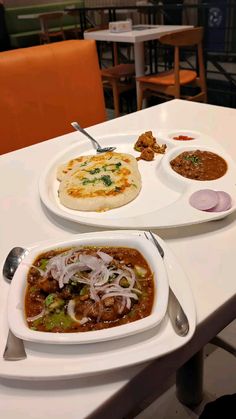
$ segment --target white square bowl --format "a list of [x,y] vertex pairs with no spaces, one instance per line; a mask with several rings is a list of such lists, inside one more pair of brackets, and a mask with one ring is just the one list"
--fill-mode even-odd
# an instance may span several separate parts
[[[10,287],[8,303],[8,315],[9,327],[15,335],[27,341],[42,343],[57,344],[85,344],[106,341],[126,337],[136,333],[142,332],[155,326],[163,320],[167,309],[169,285],[163,261],[158,251],[152,242],[140,236],[129,235],[127,232],[120,233],[113,236],[111,231],[110,237],[93,234],[88,236],[81,234],[78,238],[62,241],[58,241],[42,243],[30,250],[28,254],[18,268],[11,283]],[[126,324],[104,329],[94,331],[67,333],[59,333],[35,331],[30,329],[27,324],[24,311],[24,302],[27,285],[27,275],[31,265],[38,256],[47,251],[60,248],[76,247],[77,246],[100,246],[125,247],[137,249],[144,257],[152,270],[154,278],[155,291],[152,311],[150,315],[142,319]]]

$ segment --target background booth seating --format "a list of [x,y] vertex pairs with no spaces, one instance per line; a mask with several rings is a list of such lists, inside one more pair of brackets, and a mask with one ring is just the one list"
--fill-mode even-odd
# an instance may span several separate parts
[[[47,13],[59,11],[64,11],[65,7],[72,6],[80,7],[84,7],[84,0],[76,0],[75,2],[67,1],[59,3],[51,3],[38,5],[15,7],[9,8],[5,8],[5,17],[7,29],[10,39],[11,45],[13,48],[29,46],[35,45],[39,44],[40,24],[39,19],[19,19],[18,17],[19,15]],[[62,22],[64,31],[74,30],[75,25],[75,16],[64,14]],[[55,30],[57,30],[60,25],[55,23]]]
[[84,127],[91,126],[106,120],[106,114],[101,76],[95,40],[67,40],[33,47],[17,49],[1,53],[0,68],[1,91],[0,100],[0,113],[1,117],[0,132],[0,154],[4,153],[74,131],[70,122],[77,121]]

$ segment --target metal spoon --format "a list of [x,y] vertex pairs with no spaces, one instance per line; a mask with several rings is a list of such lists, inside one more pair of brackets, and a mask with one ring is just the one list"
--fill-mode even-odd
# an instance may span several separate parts
[[[26,352],[25,351],[24,344],[23,340],[17,337],[9,330],[8,336],[3,356],[4,360],[12,361],[21,360],[27,358]],[[3,275],[5,279],[9,282],[11,281],[19,265],[28,252],[29,251],[20,247],[14,247],[9,253],[4,263],[3,270]]]
[[101,147],[97,140],[96,140],[85,130],[76,122],[72,122],[71,124],[75,130],[76,130],[82,133],[89,138],[92,142],[97,152],[97,153],[101,153],[111,151],[113,151],[117,148],[115,147]]
[[[169,287],[169,293],[168,312],[172,325],[175,331],[178,335],[183,337],[186,336],[189,330],[189,323],[186,315],[179,301],[170,286]],[[158,250],[161,257],[164,259],[164,251],[160,244],[155,237],[151,231],[149,231],[149,233],[151,237],[154,244]],[[149,241],[150,239],[146,233],[144,233],[145,236]]]

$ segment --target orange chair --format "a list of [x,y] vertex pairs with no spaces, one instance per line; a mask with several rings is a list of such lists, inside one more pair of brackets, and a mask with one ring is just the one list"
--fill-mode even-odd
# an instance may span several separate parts
[[78,120],[82,127],[86,127],[106,121],[106,114],[101,76],[98,60],[95,40],[69,40],[56,43],[27,48],[8,51],[0,53],[0,78],[1,82],[0,109],[1,120],[0,127],[0,153],[4,153],[68,133],[73,130],[70,125],[71,121]]
[[[154,95],[162,97],[166,99],[177,98],[182,98],[188,100],[206,102],[207,100],[205,73],[202,48],[203,29],[202,27],[184,30],[162,36],[159,40],[161,44],[175,47],[174,48],[174,70],[163,72],[157,74],[138,77],[139,87],[138,110],[142,109],[142,103],[144,98],[151,95]],[[193,70],[180,69],[180,47],[197,46],[199,74]],[[184,95],[181,90],[182,86],[193,88],[197,87],[200,92],[190,95]]]

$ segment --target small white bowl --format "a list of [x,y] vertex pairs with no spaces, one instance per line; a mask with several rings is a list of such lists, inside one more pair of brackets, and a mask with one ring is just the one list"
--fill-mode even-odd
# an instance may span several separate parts
[[[210,184],[216,184],[224,178],[226,178],[233,169],[233,165],[223,150],[217,150],[217,147],[207,146],[201,144],[201,145],[186,144],[181,146],[176,147],[169,151],[163,158],[161,162],[162,166],[162,170],[164,174],[167,178],[169,185],[172,181],[172,187],[180,187],[181,182],[184,190],[188,185],[197,184],[201,184],[204,182],[210,182]],[[195,150],[206,151],[214,153],[224,159],[227,164],[227,170],[225,174],[219,178],[211,180],[205,181],[198,180],[185,177],[178,173],[172,168],[170,163],[172,159],[176,158],[176,157],[184,152],[188,151],[190,152]]]
[[[8,315],[9,327],[15,335],[27,341],[42,343],[59,344],[83,344],[92,343],[115,339],[129,336],[136,333],[142,332],[155,326],[162,321],[166,312],[168,300],[169,285],[163,261],[153,243],[143,237],[130,235],[122,232],[113,236],[111,230],[111,237],[103,236],[94,234],[87,236],[83,234],[78,238],[71,240],[43,243],[32,249],[30,251],[18,268],[15,274],[10,287],[8,305]],[[68,333],[58,333],[34,331],[29,328],[26,322],[24,310],[24,301],[27,284],[27,276],[30,266],[36,258],[40,254],[51,249],[64,248],[83,245],[123,247],[135,248],[140,251],[148,263],[154,275],[155,291],[153,307],[150,315],[142,319],[127,324],[99,330],[95,331]]]

